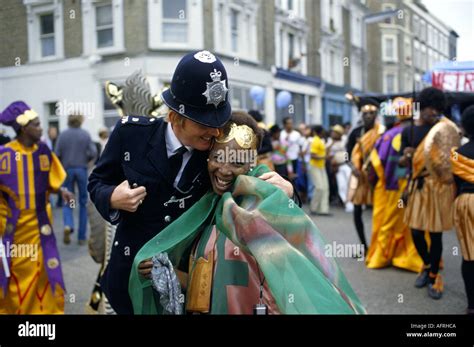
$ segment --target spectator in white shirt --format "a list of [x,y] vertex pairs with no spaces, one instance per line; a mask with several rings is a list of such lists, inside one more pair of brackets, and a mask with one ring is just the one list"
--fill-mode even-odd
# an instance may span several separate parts
[[337,183],[338,193],[340,198],[344,204],[346,212],[353,212],[353,204],[347,200],[347,196],[350,174],[351,176],[351,170],[347,162],[348,157],[344,140],[343,142],[344,128],[340,125],[334,125],[331,130],[331,134],[332,144],[329,148],[329,158],[332,171],[335,175]]
[[297,173],[297,161],[299,157],[301,148],[300,149],[300,144],[301,134],[293,128],[293,121],[291,117],[285,117],[283,121],[284,130],[280,133],[280,140],[284,141],[288,144],[287,153],[287,157],[292,162],[293,172]]

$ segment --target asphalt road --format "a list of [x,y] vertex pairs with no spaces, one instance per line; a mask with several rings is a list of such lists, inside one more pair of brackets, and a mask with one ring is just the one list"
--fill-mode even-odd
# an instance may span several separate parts
[[[459,247],[455,232],[446,232],[443,237],[443,248],[445,293],[441,300],[435,301],[428,297],[426,288],[418,289],[413,286],[416,277],[414,273],[394,268],[388,268],[375,270],[366,268],[364,262],[350,257],[337,259],[346,276],[369,313],[378,314],[463,314],[467,305],[461,273],[461,253],[454,254]],[[76,237],[68,247],[62,244],[62,214],[60,209],[55,209],[55,228],[61,257],[67,292],[66,299],[66,314],[83,314],[85,306],[90,296],[99,268],[89,255],[87,246],[78,246]],[[358,240],[352,221],[352,215],[345,213],[342,209],[332,208],[333,217],[318,217],[312,218],[328,242],[347,243],[356,244]],[[370,240],[371,220],[371,210],[366,210],[364,214],[367,240]]]

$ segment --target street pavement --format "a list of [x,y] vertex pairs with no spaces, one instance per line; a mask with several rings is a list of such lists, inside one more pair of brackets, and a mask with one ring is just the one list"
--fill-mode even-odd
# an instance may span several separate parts
[[[426,288],[418,289],[413,286],[416,277],[415,273],[391,267],[383,269],[367,269],[363,261],[351,257],[336,258],[346,276],[369,313],[376,314],[463,314],[467,306],[461,272],[461,256],[456,235],[453,231],[444,233],[443,238],[443,249],[445,293],[442,299],[437,301],[428,297]],[[54,209],[54,224],[61,257],[67,292],[66,297],[66,314],[85,314],[84,309],[89,298],[100,267],[92,259],[88,253],[88,246],[78,246],[76,232],[70,245],[64,245],[62,241],[62,213],[60,209]],[[333,216],[327,217],[311,217],[329,243],[346,244],[358,244],[358,239],[352,220],[352,214],[345,213],[343,209],[332,207]],[[370,240],[371,220],[371,210],[365,210],[364,217],[367,240]]]

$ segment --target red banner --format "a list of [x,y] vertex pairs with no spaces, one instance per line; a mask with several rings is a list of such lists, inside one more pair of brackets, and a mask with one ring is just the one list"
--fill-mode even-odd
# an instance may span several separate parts
[[472,92],[474,92],[474,71],[433,71],[432,76],[432,86],[445,91]]

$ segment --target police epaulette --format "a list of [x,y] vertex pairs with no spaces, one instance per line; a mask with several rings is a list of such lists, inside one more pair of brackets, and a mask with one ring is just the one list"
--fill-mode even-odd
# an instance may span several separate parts
[[140,125],[145,126],[153,124],[157,121],[157,118],[153,117],[139,116],[125,116],[121,118],[121,123],[124,124]]

